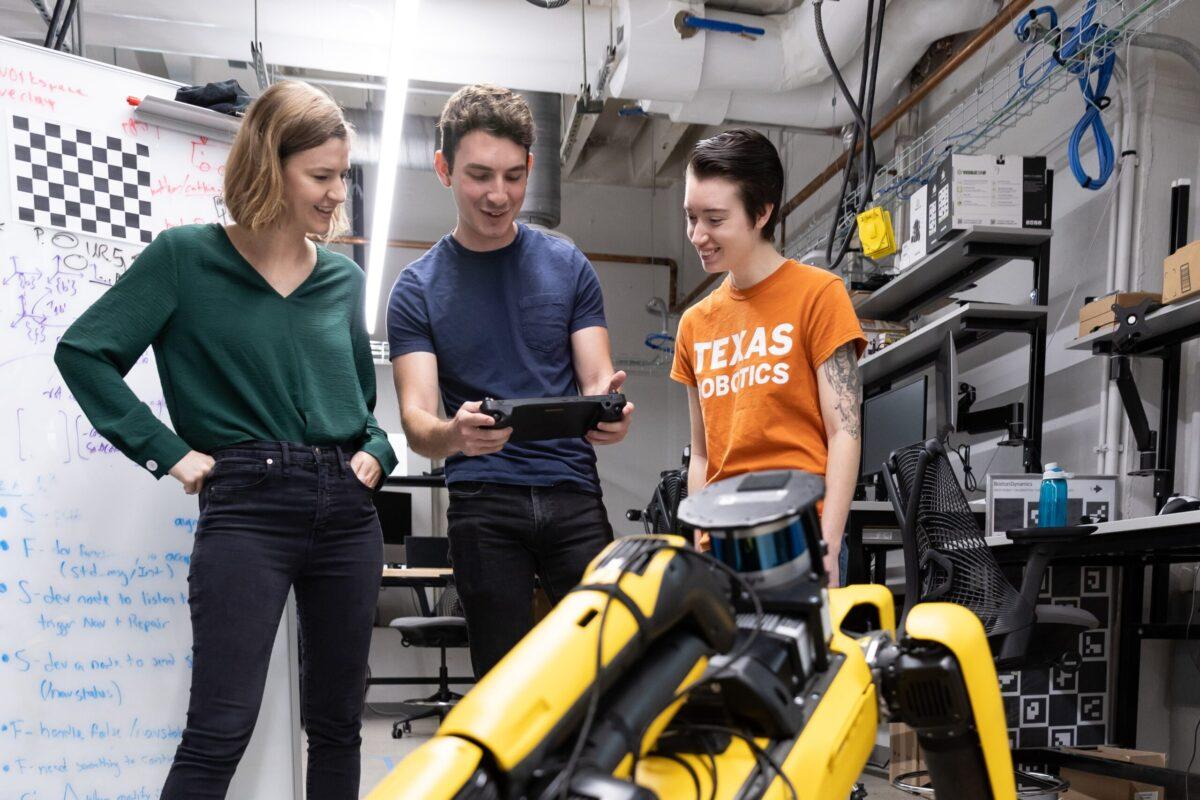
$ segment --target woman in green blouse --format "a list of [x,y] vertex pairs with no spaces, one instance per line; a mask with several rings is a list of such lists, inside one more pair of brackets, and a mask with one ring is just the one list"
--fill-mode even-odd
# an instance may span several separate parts
[[[323,799],[358,798],[361,713],[368,651],[382,564],[382,537],[370,494],[397,460],[374,416],[375,374],[363,321],[364,275],[355,263],[310,242],[309,234],[328,237],[344,228],[345,174],[349,167],[350,129],[333,100],[306,84],[284,81],[264,91],[245,117],[227,162],[224,200],[237,225],[189,225],[162,232],[124,275],[69,328],[55,352],[58,368],[95,429],[156,478],[169,474],[199,498],[200,514],[188,578],[195,660],[186,726],[161,798],[223,798],[257,718],[273,642],[288,591],[294,586],[304,647],[303,708],[309,744],[308,796]],[[174,432],[132,393],[123,378],[148,346],[152,346]]]

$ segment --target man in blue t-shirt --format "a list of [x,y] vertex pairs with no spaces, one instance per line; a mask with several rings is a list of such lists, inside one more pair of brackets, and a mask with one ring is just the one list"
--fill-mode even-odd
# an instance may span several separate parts
[[[404,429],[411,449],[429,458],[445,458],[449,490],[448,531],[455,581],[465,609],[474,671],[480,678],[532,628],[532,599],[535,575],[555,603],[579,581],[587,564],[614,536],[601,497],[593,444],[617,444],[627,433],[634,404],[628,402],[621,422],[603,423],[586,437],[507,444],[511,429],[495,429],[492,418],[478,412],[483,398],[523,398],[602,394],[621,389],[626,374],[614,371],[599,282],[587,258],[570,243],[517,223],[531,167],[534,126],[528,106],[520,96],[496,86],[466,86],[451,97],[440,117],[441,148],[434,159],[438,178],[453,194],[457,209],[456,228],[402,272],[391,292],[387,333]],[[439,401],[450,419],[439,418]]]

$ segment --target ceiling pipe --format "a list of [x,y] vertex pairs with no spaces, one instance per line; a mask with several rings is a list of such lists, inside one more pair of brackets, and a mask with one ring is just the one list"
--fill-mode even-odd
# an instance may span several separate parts
[[531,152],[534,163],[530,173],[524,202],[517,218],[526,223],[552,229],[558,227],[561,216],[561,167],[559,155],[562,131],[562,97],[558,94],[535,92],[522,92],[521,96],[525,99],[530,109],[535,128],[535,139]]
[[[883,45],[876,80],[877,106],[894,96],[919,60],[933,42],[948,36],[975,29],[989,19],[994,10],[993,0],[895,0],[889,4],[882,39]],[[789,91],[773,92],[758,90],[733,92],[726,112],[729,118],[747,119],[784,125],[803,125],[819,127],[839,127],[853,122],[852,112],[839,96],[834,80],[832,75],[823,81]],[[857,86],[863,66],[863,54],[861,50],[840,68],[848,86]]]
[[800,5],[805,0],[711,0],[705,7],[729,11],[761,15],[785,13]]
[[[739,91],[781,92],[813,84],[825,79],[830,72],[815,40],[812,5],[805,3],[787,13],[764,16],[703,8],[705,19],[764,29],[762,36],[747,37],[686,27],[682,21],[698,11],[698,5],[680,0],[620,0],[616,20],[620,34],[616,49],[616,63],[610,83],[612,96],[654,103],[654,112],[666,112],[677,122],[712,124],[723,123],[732,94]],[[824,20],[829,47],[839,65],[850,61],[861,47],[867,0],[840,0],[825,11]]]

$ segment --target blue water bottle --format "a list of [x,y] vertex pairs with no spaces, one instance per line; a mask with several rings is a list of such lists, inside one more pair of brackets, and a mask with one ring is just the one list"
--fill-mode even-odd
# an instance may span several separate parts
[[1063,527],[1067,525],[1067,480],[1070,476],[1055,461],[1046,465],[1040,492],[1038,522],[1038,527]]

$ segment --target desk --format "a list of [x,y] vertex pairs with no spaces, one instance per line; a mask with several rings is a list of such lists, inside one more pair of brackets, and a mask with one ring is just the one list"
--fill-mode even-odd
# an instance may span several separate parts
[[[1089,536],[1062,546],[1054,561],[1075,560],[1092,564],[1115,564],[1121,566],[1121,579],[1117,650],[1117,678],[1114,702],[1113,733],[1114,743],[1124,747],[1134,747],[1136,739],[1138,694],[1140,679],[1140,647],[1142,639],[1200,638],[1200,624],[1187,632],[1182,625],[1166,625],[1159,619],[1143,620],[1145,579],[1145,567],[1154,564],[1200,561],[1200,510],[1184,513],[1120,520],[1097,525],[1097,530]],[[997,543],[994,550],[998,558],[1006,561],[1021,560],[1027,547]]]
[[[1140,678],[1140,643],[1144,639],[1200,638],[1200,623],[1187,632],[1184,625],[1164,625],[1161,619],[1143,620],[1144,607],[1145,567],[1154,564],[1200,561],[1200,511],[1119,520],[1096,524],[1094,533],[1076,541],[1060,545],[1052,563],[1071,562],[1092,565],[1121,566],[1117,640],[1117,679],[1113,702],[1113,743],[1125,747],[1135,747],[1137,720],[1137,701]],[[883,532],[868,539],[862,528],[875,524],[899,528],[888,502],[854,501],[851,506],[847,535],[850,562],[849,577],[860,581],[864,579],[864,551],[872,548],[889,549],[901,546],[898,532],[891,538]],[[1024,562],[1029,551],[1028,545],[1012,543],[1004,533],[984,538],[999,562],[1012,564]],[[878,557],[873,579],[882,583]],[[885,507],[891,516],[890,524],[882,518]]]
[[433,615],[424,589],[444,587],[450,583],[453,573],[451,568],[390,567],[385,566],[382,573],[381,585],[388,588],[407,587],[414,589],[422,615],[427,617]]
[[[381,585],[388,588],[405,587],[412,588],[416,593],[422,616],[431,616],[432,613],[425,590],[429,588],[445,587],[451,582],[453,573],[451,568],[401,568],[385,566],[382,572]],[[408,676],[398,677],[372,677],[367,678],[367,686],[376,685],[426,685],[439,683],[437,677]],[[470,684],[475,682],[474,677],[450,677],[449,684]]]
[[[1135,747],[1137,721],[1137,703],[1140,678],[1140,647],[1142,639],[1171,639],[1200,638],[1200,624],[1187,632],[1184,625],[1164,625],[1151,608],[1151,620],[1144,620],[1145,567],[1149,565],[1200,561],[1200,510],[1182,513],[1120,520],[1098,524],[1092,534],[1073,542],[1061,544],[1051,563],[1067,561],[1092,565],[1113,565],[1121,567],[1117,641],[1117,677],[1113,706],[1113,743],[1125,747]],[[997,559],[1003,563],[1018,563],[1024,561],[1029,548],[1012,542],[1001,535],[986,538]]]

